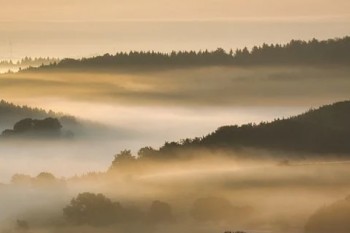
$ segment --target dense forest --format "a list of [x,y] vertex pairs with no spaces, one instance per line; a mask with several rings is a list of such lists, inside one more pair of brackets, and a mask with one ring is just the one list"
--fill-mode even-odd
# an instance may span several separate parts
[[149,68],[205,66],[251,65],[298,65],[337,64],[346,65],[350,64],[350,55],[348,52],[350,49],[350,37],[320,41],[315,39],[309,41],[293,40],[285,45],[277,44],[264,44],[261,46],[256,46],[249,50],[248,48],[238,49],[235,51],[231,50],[228,52],[221,48],[214,51],[182,51],[167,53],[163,53],[151,51],[145,52],[140,52],[132,51],[128,53],[124,52],[115,53],[115,55],[107,54],[90,58],[74,59],[64,59],[60,62],[40,67],[41,70],[64,69],[82,69],[86,70],[103,69],[126,68],[140,67]]
[[[186,158],[194,156],[199,156],[200,153],[191,153],[199,150],[221,151],[225,150],[229,151],[247,148],[262,149],[276,151],[298,152],[326,154],[350,154],[350,148],[349,140],[350,136],[350,101],[344,101],[314,109],[300,115],[284,119],[277,119],[272,122],[263,122],[259,124],[247,124],[240,126],[237,125],[220,127],[214,132],[202,137],[191,139],[185,139],[178,142],[167,142],[157,150],[150,147],[141,148],[138,153],[140,159],[155,158],[161,159],[168,158]],[[122,151],[117,161],[126,161],[131,155],[129,151]]]

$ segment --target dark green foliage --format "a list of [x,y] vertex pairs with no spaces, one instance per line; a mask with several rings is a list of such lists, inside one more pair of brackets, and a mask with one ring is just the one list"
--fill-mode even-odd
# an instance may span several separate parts
[[103,195],[101,194],[86,193],[82,193],[75,197],[68,206],[63,209],[63,213],[68,222],[78,225],[104,226],[110,225],[116,223],[121,218],[122,208],[120,204],[112,201]]
[[[323,64],[330,65],[335,64],[350,65],[350,37],[345,37],[340,39],[331,39],[323,41],[319,41],[315,39],[308,41],[293,40],[289,43],[285,45],[274,44],[270,45],[264,44],[259,47],[255,47],[250,51],[246,48],[237,51],[234,54],[231,50],[229,53],[220,48],[214,51],[185,51],[173,52],[169,54],[156,52],[138,52],[132,51],[128,53],[121,52],[114,55],[107,54],[100,56],[89,58],[84,58],[79,60],[71,59],[65,59],[56,64],[39,67],[40,70],[66,69],[71,70],[83,70],[87,71],[103,69],[127,69],[135,67],[142,68],[154,68],[159,69],[173,67],[212,66],[243,65],[318,65]],[[35,70],[35,68],[26,70]]]

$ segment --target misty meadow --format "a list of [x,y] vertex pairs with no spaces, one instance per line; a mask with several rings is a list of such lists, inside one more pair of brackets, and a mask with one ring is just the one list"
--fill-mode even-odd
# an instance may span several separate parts
[[146,3],[138,0],[126,1],[95,0],[22,2],[16,0],[1,3],[0,16],[0,233],[116,233],[331,233],[350,233],[350,69],[349,4],[346,0],[306,1],[234,1],[180,1],[151,0]]

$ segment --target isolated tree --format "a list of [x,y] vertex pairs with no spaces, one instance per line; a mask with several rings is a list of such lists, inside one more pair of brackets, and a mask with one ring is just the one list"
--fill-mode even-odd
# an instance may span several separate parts
[[120,204],[113,201],[101,194],[85,193],[80,193],[77,197],[72,199],[69,205],[63,209],[64,216],[69,223],[77,225],[105,226],[113,224],[117,222],[121,217],[122,212],[122,208]]
[[54,175],[48,172],[41,172],[33,179],[34,183],[35,184],[41,186],[54,185],[58,184],[58,181]]

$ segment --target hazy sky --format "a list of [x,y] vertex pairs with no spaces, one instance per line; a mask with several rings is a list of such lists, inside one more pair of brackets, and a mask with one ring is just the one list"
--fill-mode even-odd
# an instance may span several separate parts
[[156,50],[167,51],[183,49],[214,49],[218,47],[231,48],[260,44],[264,42],[271,43],[284,43],[292,39],[311,39],[315,37],[321,39],[344,36],[350,33],[350,0],[206,0],[110,0],[5,0],[0,0],[0,59],[17,59],[24,56],[49,56],[70,57],[89,56],[109,52],[136,50]]
[[108,20],[133,19],[188,19],[247,18],[255,18],[266,17],[270,18],[301,17],[330,17],[349,16],[350,1],[344,0],[255,0],[176,0],[101,0],[24,0],[1,0],[1,12],[0,16],[2,20],[56,20],[60,21],[65,20],[87,20],[91,21]]

